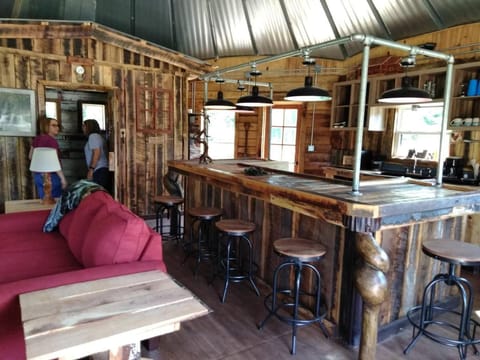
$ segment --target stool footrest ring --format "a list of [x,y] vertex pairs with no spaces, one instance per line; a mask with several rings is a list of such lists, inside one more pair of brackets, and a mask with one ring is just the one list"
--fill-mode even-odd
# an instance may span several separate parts
[[[282,310],[288,311],[289,308],[294,308],[295,306],[294,298],[292,296],[288,296],[282,301],[277,301],[277,305],[275,309],[272,308],[272,297],[273,293],[271,293],[265,297],[264,304],[270,315],[274,315],[276,317],[280,320],[290,325],[294,323],[299,326],[311,324],[315,322],[321,322],[325,317],[327,313],[327,308],[323,305],[321,305],[318,314],[314,314],[310,309],[306,307],[301,304],[297,304],[298,307],[301,313],[305,313],[307,312],[311,313],[311,317],[308,318],[296,317],[293,315],[283,315],[278,312]],[[315,296],[315,294],[302,292],[298,295],[303,296]],[[288,290],[278,290],[277,293],[289,294],[292,291]],[[324,335],[328,338],[329,334]],[[292,301],[290,302],[284,302],[286,301]]]
[[[428,326],[447,327],[460,331],[460,327],[456,324],[447,320],[439,320],[438,318],[439,314],[449,313],[461,317],[461,312],[450,309],[448,309],[438,306],[433,306],[431,310],[435,313],[431,320],[424,320],[423,330],[420,324],[420,314],[422,309],[421,305],[414,307],[407,312],[407,317],[412,326],[418,331],[417,335],[422,334],[434,341],[441,344],[452,347],[465,346],[472,345],[480,343],[480,339],[475,340],[471,335],[467,333],[464,340],[459,340],[457,334],[457,338],[450,338],[440,334],[427,330]],[[480,325],[475,319],[469,319],[469,324],[472,326],[480,326]]]

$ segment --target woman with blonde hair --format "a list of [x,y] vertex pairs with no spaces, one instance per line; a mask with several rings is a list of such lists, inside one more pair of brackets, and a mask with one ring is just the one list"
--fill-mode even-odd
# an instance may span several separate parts
[[[39,134],[33,139],[29,155],[29,159],[31,160],[34,148],[41,147],[55,148],[60,162],[60,150],[58,142],[55,137],[57,136],[61,129],[61,125],[57,119],[48,117],[43,117],[39,119]],[[62,192],[67,186],[67,182],[62,170],[51,174],[52,189],[51,194],[52,198],[57,198],[61,196]],[[40,198],[44,199],[43,178],[42,173],[34,173],[34,179],[38,194]]]

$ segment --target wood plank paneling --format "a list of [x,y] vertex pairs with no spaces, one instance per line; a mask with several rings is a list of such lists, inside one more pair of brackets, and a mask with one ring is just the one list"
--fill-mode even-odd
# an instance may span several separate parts
[[[183,143],[186,136],[185,116],[188,102],[187,79],[194,75],[211,69],[208,65],[158,47],[110,31],[97,24],[90,23],[78,24],[62,24],[43,22],[12,24],[1,22],[0,27],[0,87],[22,88],[36,90],[39,115],[44,114],[45,86],[78,90],[108,92],[109,98],[108,107],[112,116],[112,148],[115,153],[115,196],[139,215],[153,214],[152,197],[164,191],[161,179],[166,171],[166,161],[170,159],[181,159],[183,155]],[[0,137],[0,158],[5,160],[2,165],[4,175],[0,180],[0,200],[13,200],[33,197],[33,183],[24,149],[29,149],[31,138]],[[137,91],[138,87],[149,87],[171,92],[169,107],[161,110],[171,115],[174,122],[172,134],[168,136],[155,136],[151,138],[136,133],[137,113]],[[155,98],[151,96],[141,99],[144,108],[154,109]],[[74,70],[78,64],[85,68],[84,76],[77,76]],[[149,127],[155,117],[146,117],[146,123]],[[125,54],[129,55],[125,65]]]

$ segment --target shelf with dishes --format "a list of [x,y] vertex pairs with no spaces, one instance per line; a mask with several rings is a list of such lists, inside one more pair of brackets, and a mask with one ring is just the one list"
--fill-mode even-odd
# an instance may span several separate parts
[[450,111],[450,120],[448,128],[451,130],[464,131],[480,131],[480,124],[479,120],[480,114],[480,88],[478,84],[480,81],[480,62],[457,65],[456,67],[454,77],[453,90],[453,94]]
[[[366,100],[365,117],[365,128],[376,130],[382,130],[381,125],[386,109],[397,108],[408,104],[397,105],[387,104],[382,104],[377,101],[385,91],[401,87],[401,81],[404,76],[410,77],[412,86],[424,89],[430,93],[434,103],[443,101],[446,72],[446,67],[438,67],[408,71],[408,73],[399,73],[369,77]],[[480,62],[469,63],[454,65],[454,74],[452,88],[453,96],[451,100],[448,129],[458,131],[480,131],[480,124],[474,120],[480,116]],[[360,87],[360,80],[351,80],[335,83],[333,89],[332,112],[330,126],[331,130],[353,130],[357,129],[358,107],[358,99]],[[369,125],[374,120],[374,126]],[[455,120],[459,118],[463,120]]]
[[[412,86],[422,88],[430,93],[435,102],[443,101],[444,92],[446,68],[431,68],[421,70],[409,71],[408,74],[400,73],[370,77],[368,81],[366,99],[364,127],[372,131],[383,131],[383,117],[386,110],[393,108],[397,108],[406,104],[399,105],[380,103],[377,101],[385,91],[401,87],[403,77],[408,76],[411,80]],[[334,84],[332,92],[333,96],[331,122],[330,126],[331,130],[354,130],[357,128],[358,116],[358,104],[360,88],[360,80],[353,80],[349,81],[345,81]]]

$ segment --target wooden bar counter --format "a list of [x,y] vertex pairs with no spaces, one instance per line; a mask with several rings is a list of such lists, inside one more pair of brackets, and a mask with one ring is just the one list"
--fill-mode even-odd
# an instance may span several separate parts
[[[350,182],[291,173],[277,169],[279,163],[259,160],[216,160],[209,164],[199,164],[197,160],[187,161],[169,161],[169,167],[176,172],[185,175],[185,207],[212,206],[224,208],[226,218],[235,217],[255,222],[258,227],[254,235],[255,260],[259,267],[258,276],[269,285],[275,268],[280,260],[272,251],[272,242],[279,237],[303,237],[318,241],[327,248],[327,254],[318,265],[322,278],[322,289],[328,308],[328,319],[336,335],[341,336],[349,345],[360,346],[359,359],[374,359],[377,336],[381,339],[405,323],[406,310],[418,303],[425,285],[437,273],[444,270],[439,263],[422,254],[421,244],[424,239],[439,238],[464,239],[467,215],[480,212],[480,191],[465,191],[412,182],[407,178],[371,178],[360,182],[360,195],[353,195]],[[245,168],[263,169],[259,176],[245,175]],[[449,295],[444,288],[442,295],[447,301]]]

